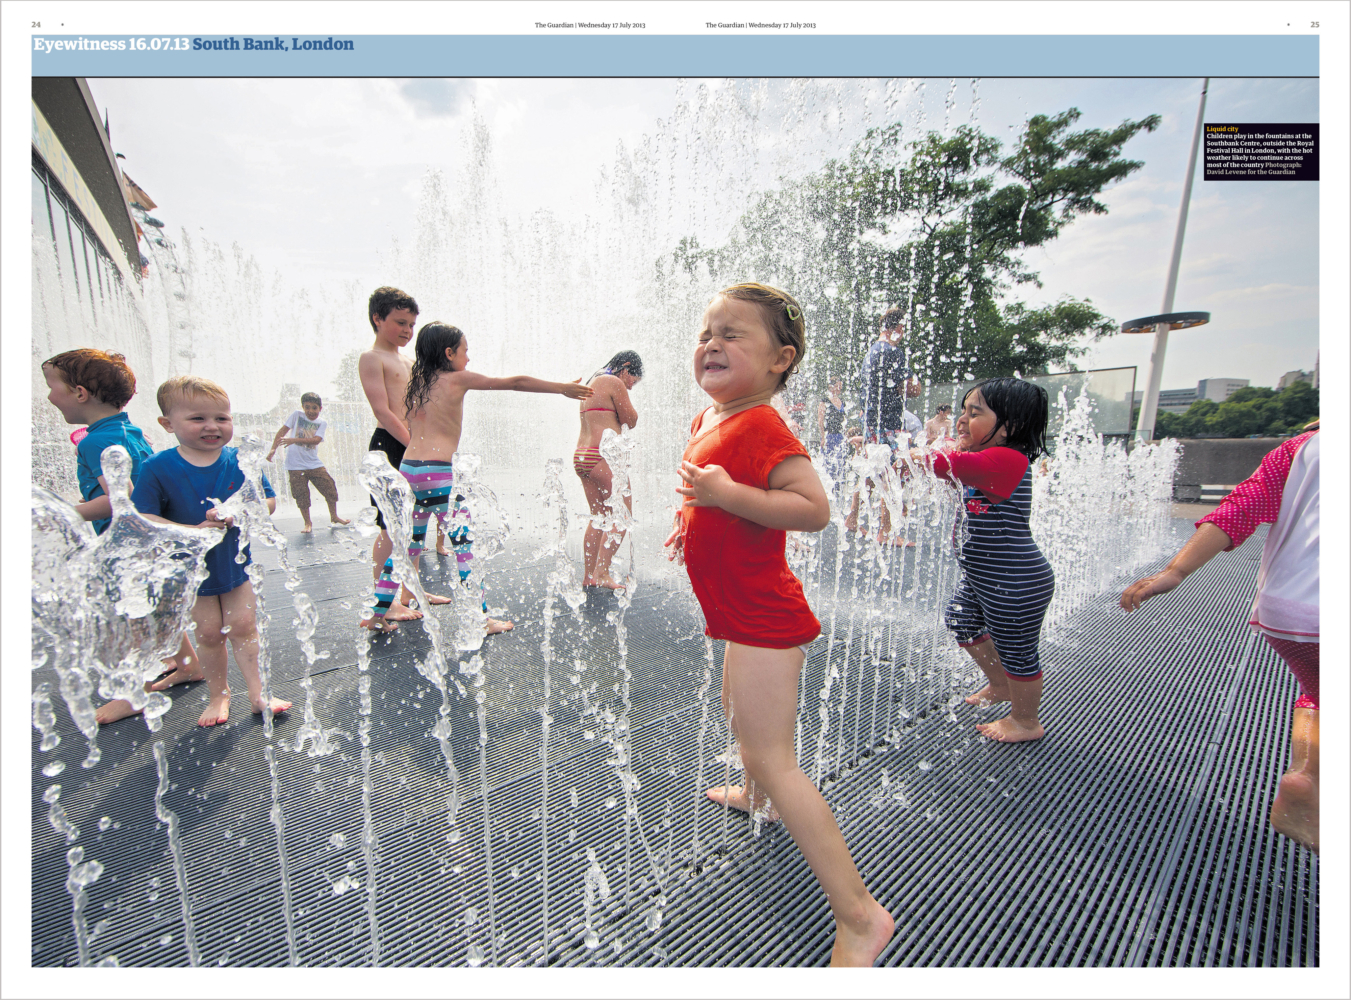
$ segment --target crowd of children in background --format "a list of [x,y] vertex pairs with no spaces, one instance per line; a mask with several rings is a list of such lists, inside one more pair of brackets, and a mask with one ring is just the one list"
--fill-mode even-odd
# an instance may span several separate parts
[[[807,338],[802,309],[792,294],[749,282],[715,295],[703,317],[693,350],[693,378],[712,404],[693,419],[676,490],[683,498],[667,546],[686,567],[711,637],[725,642],[721,700],[740,747],[748,784],[709,789],[709,799],[784,822],[826,892],[838,927],[831,964],[870,965],[895,931],[891,915],[867,892],[827,804],[798,766],[793,747],[800,672],[821,627],[784,558],[786,531],[822,531],[832,511],[796,421],[775,399],[802,362]],[[1045,454],[1048,401],[1045,389],[1017,378],[988,379],[965,393],[954,429],[947,404],[924,423],[906,408],[920,386],[903,360],[904,313],[888,309],[864,365],[858,419],[835,378],[815,414],[821,460],[830,476],[840,476],[852,450],[882,443],[960,489],[969,539],[958,554],[963,576],[947,608],[945,622],[988,680],[967,702],[1011,704],[1008,717],[977,728],[1000,743],[1042,738],[1040,630],[1056,581],[1029,528],[1034,462]],[[112,513],[100,455],[115,443],[131,455],[132,503],[149,520],[220,532],[193,614],[196,650],[186,637],[150,690],[205,678],[210,692],[200,725],[223,724],[229,717],[226,644],[232,647],[254,712],[284,712],[290,703],[264,697],[259,679],[257,622],[237,526],[216,507],[243,485],[227,391],[205,378],[178,375],[158,387],[159,423],[178,443],[156,454],[123,411],[137,385],[122,355],[79,348],[43,362],[50,400],[68,423],[88,426],[76,439],[81,515],[102,533]],[[416,569],[433,519],[453,545],[462,585],[468,586],[473,571],[469,511],[455,490],[454,468],[467,392],[501,390],[555,394],[582,401],[582,435],[573,461],[594,515],[601,516],[614,487],[598,450],[603,430],[634,426],[638,416],[628,395],[644,373],[636,353],[621,352],[586,385],[518,376],[495,378],[469,371],[469,339],[461,329],[435,320],[421,327],[411,360],[399,350],[413,340],[419,306],[409,294],[386,286],[372,294],[367,311],[375,342],[359,359],[360,380],[377,425],[369,446],[407,479],[415,499],[408,555]],[[1199,522],[1198,538],[1166,570],[1132,586],[1121,599],[1127,609],[1176,585],[1202,562],[1245,538],[1260,520],[1274,521],[1253,620],[1297,673],[1305,691],[1295,739],[1303,761],[1281,784],[1277,828],[1317,847],[1317,437],[1313,433],[1291,442],[1258,481],[1237,489],[1229,508]],[[339,526],[337,486],[317,455],[326,431],[320,396],[306,391],[271,443],[288,447],[285,466],[306,533],[312,531],[309,488],[313,484]],[[386,631],[425,613],[394,580],[393,543],[381,512],[372,556],[375,600],[361,624]],[[609,588],[611,544],[588,528],[586,583]],[[100,723],[131,715],[130,702],[112,702],[98,710]],[[859,496],[842,527],[856,530]],[[506,631],[513,623],[486,619],[488,632]],[[264,475],[262,485],[271,512],[276,496]],[[448,603],[447,596],[426,594],[429,604]],[[885,523],[879,541],[894,542]]]

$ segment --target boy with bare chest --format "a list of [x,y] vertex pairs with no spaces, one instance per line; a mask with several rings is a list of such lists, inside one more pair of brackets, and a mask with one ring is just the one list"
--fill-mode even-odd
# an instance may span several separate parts
[[[407,292],[384,285],[371,295],[368,305],[368,316],[375,334],[373,346],[359,357],[358,372],[364,392],[378,424],[369,442],[369,450],[384,452],[394,470],[399,468],[409,441],[409,428],[404,416],[403,401],[412,368],[411,360],[399,352],[413,338],[418,309],[416,302]],[[384,614],[362,621],[364,627],[394,630],[397,622],[422,618],[422,612],[408,607],[412,593],[405,587],[399,595],[391,599]],[[375,579],[379,580],[392,551],[392,543],[382,514],[373,496],[370,501],[377,511],[376,521],[381,530],[372,552]],[[449,603],[449,598],[427,594],[432,604]]]

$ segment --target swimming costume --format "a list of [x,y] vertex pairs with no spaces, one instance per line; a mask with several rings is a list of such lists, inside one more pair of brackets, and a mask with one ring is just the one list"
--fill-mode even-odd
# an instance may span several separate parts
[[599,462],[603,460],[597,448],[579,448],[573,453],[574,469],[579,476],[585,477]]
[[[400,468],[407,446],[402,443],[388,431],[381,427],[377,427],[371,437],[368,447],[368,451],[380,451],[387,455],[391,466],[396,469]],[[383,530],[387,529],[382,513],[374,497],[371,495],[371,504],[376,510],[376,524]]]
[[581,411],[582,412],[608,412],[617,413],[617,409],[607,408],[588,408]]
[[[801,584],[788,567],[785,557],[786,533],[737,517],[717,507],[681,507],[686,568],[707,622],[707,636],[763,648],[787,649],[809,642],[821,633],[820,624],[805,599]],[[809,454],[772,406],[760,405],[733,415],[690,439],[682,458],[697,465],[720,464],[735,481],[768,490],[770,473],[787,458]]]
[[964,648],[992,638],[1005,672],[1011,679],[1031,681],[1041,676],[1038,636],[1054,590],[1054,574],[1031,534],[1029,524],[1032,490],[1031,462],[1019,451],[997,445],[977,452],[938,453],[933,461],[936,475],[960,482],[964,492],[968,537],[957,555],[964,574],[945,611],[945,623]]
[[[461,584],[467,586],[473,559],[470,514],[462,495],[454,495],[452,500],[454,477],[452,463],[437,460],[403,460],[398,470],[409,481],[414,493],[412,536],[408,550],[410,559],[416,559],[424,549],[429,522],[434,514],[450,541],[457,557],[457,567]],[[391,578],[394,569],[392,556],[386,560],[375,586],[376,601],[373,617],[382,618],[391,606],[400,585]],[[482,611],[487,612],[486,601],[482,601]]]

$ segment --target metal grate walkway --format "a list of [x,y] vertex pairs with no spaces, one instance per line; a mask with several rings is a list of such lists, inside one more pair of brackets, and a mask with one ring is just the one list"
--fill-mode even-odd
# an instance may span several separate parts
[[[959,702],[973,675],[950,655],[888,659],[886,649],[920,650],[924,642],[875,642],[865,622],[827,656],[819,642],[805,672],[801,748],[810,775],[819,743],[815,693],[836,669],[824,747],[827,795],[871,892],[897,916],[897,933],[881,960],[891,966],[1317,966],[1318,859],[1270,830],[1265,818],[1285,761],[1295,681],[1244,624],[1264,531],[1213,563],[1130,618],[1105,593],[1047,643],[1046,739],[1018,746],[993,745],[973,733],[981,714]],[[641,589],[627,616],[637,814],[629,824],[602,712],[585,716],[584,705],[616,707],[620,682],[608,597],[592,597],[580,620],[556,618],[548,764],[548,950],[545,954],[540,731],[542,622],[527,620],[486,645],[488,823],[493,891],[490,923],[477,725],[468,699],[455,699],[451,737],[464,796],[454,843],[447,839],[447,769],[430,736],[440,697],[412,666],[427,644],[418,626],[372,641],[374,788],[382,965],[464,965],[474,945],[495,965],[824,965],[832,945],[830,910],[787,832],[770,826],[755,836],[747,818],[704,802],[699,788],[722,782],[724,742],[715,662],[706,723],[699,692],[706,664],[695,609],[684,594]],[[194,925],[204,964],[285,965],[287,948],[262,725],[237,695],[231,725],[207,731],[194,726],[205,688],[178,688],[159,735],[135,718],[102,730],[103,762],[82,772],[83,738],[58,706],[60,748],[33,754],[33,965],[75,965],[65,839],[54,834],[41,795],[54,780],[86,853],[106,868],[87,893],[94,961],[114,954],[122,965],[187,965],[184,929],[164,825],[154,818],[155,738],[169,744],[171,785],[164,803],[180,817]],[[304,965],[364,965],[372,957],[362,854],[354,613],[349,604],[369,571],[356,562],[325,564],[321,537],[309,544],[304,588],[321,607],[320,647],[334,650],[313,680],[318,718],[342,733],[338,753],[318,758],[285,749],[300,722],[302,662],[288,631],[289,603],[277,572],[268,575],[275,692],[296,702],[289,721],[278,720],[278,766],[299,956]],[[543,570],[526,561],[515,573],[494,573],[497,600],[539,612]],[[598,946],[586,947],[589,850],[612,891],[594,896],[590,922]],[[40,769],[58,756],[70,766],[53,780]],[[898,619],[885,627],[913,636],[917,626]]]

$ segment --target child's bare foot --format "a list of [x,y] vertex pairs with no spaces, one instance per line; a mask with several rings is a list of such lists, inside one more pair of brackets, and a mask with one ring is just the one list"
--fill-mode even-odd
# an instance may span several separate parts
[[1319,850],[1319,792],[1317,784],[1309,775],[1296,771],[1291,771],[1282,776],[1270,816],[1271,824],[1277,832],[1304,845],[1317,854]]
[[[729,786],[710,787],[705,793],[707,798],[719,805],[724,805],[747,813],[751,812],[751,804],[743,786]],[[780,821],[780,814],[771,806],[762,818],[767,822],[776,822]],[[761,809],[763,801],[756,806]]]
[[984,688],[964,699],[967,704],[980,707],[985,707],[1010,700],[1010,694],[1007,688],[996,690],[988,683]]
[[[274,716],[287,711],[292,707],[292,703],[288,701],[272,698],[270,702],[272,712]],[[264,704],[261,699],[253,703],[253,712],[261,714],[264,708]]]
[[487,634],[497,634],[514,629],[514,623],[510,621],[504,621],[488,618],[485,626]]
[[361,627],[375,631],[384,632],[394,632],[398,630],[398,622],[393,620],[388,620],[386,616],[372,616],[371,618],[363,619],[360,623]]
[[1044,734],[1044,728],[1039,724],[1032,727],[1024,726],[1009,716],[995,722],[977,725],[975,729],[983,735],[999,742],[1008,743],[1031,741],[1041,738]]
[[602,587],[613,590],[621,590],[625,589],[625,583],[618,581],[607,575],[603,576],[598,576],[593,579],[593,585]]
[[209,727],[226,723],[229,717],[230,693],[226,692],[211,697],[206,708],[199,718],[198,723],[199,727]]
[[204,675],[199,666],[195,672],[191,667],[179,667],[146,685],[148,691],[163,691],[180,684],[193,683],[203,680]]
[[129,701],[122,699],[118,699],[106,703],[98,708],[95,713],[96,722],[100,725],[106,725],[139,714],[142,710],[135,709]]
[[439,542],[438,543],[435,549],[436,554],[440,556],[450,556],[452,553],[445,548],[443,543]]
[[830,965],[834,967],[871,967],[894,934],[895,922],[889,912],[873,899],[865,920],[854,928],[837,921],[836,941],[832,951]]
[[330,519],[330,524],[341,525],[347,525],[351,523],[350,519],[344,519],[334,515]]
[[453,598],[445,596],[428,593],[426,597],[430,605],[437,606],[448,605],[453,603]]
[[395,600],[384,616],[387,621],[393,622],[417,620],[423,618],[423,613],[419,610],[411,608]]
[[304,523],[300,533],[312,533],[313,529],[312,523],[308,521]]

